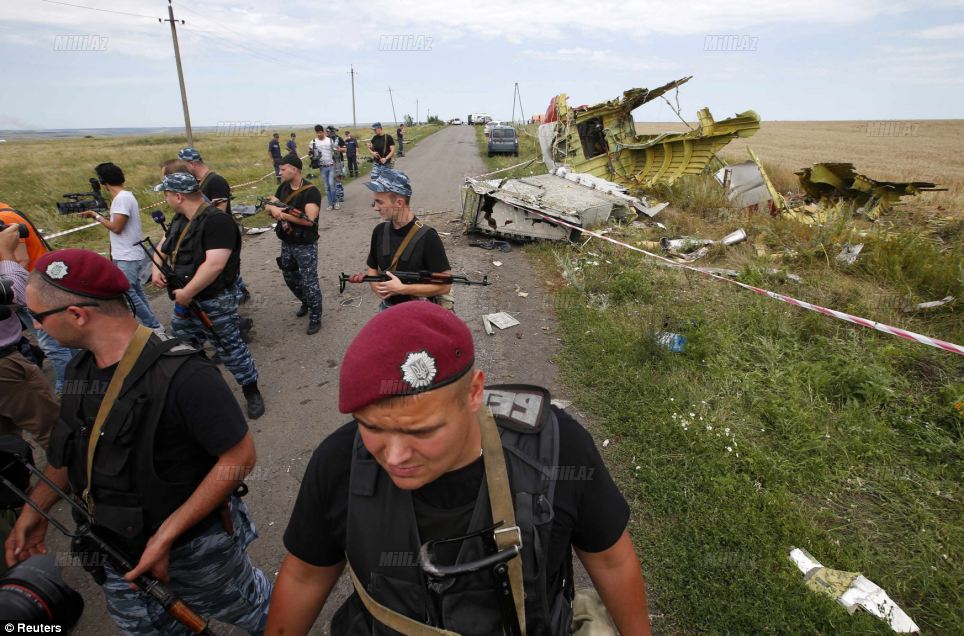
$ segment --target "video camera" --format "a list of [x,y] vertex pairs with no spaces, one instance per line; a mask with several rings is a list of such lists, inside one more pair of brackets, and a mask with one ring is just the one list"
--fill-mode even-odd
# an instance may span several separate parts
[[87,211],[106,211],[108,207],[101,193],[101,187],[97,178],[90,178],[89,181],[91,188],[91,192],[73,193],[67,193],[62,196],[70,201],[56,203],[59,214],[63,215]]
[[8,278],[0,277],[0,320],[5,320],[13,314],[12,306],[16,304],[16,301],[13,286],[13,282]]

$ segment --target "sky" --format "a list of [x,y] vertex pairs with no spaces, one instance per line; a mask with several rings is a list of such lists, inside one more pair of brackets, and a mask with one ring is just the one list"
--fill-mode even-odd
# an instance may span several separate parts
[[[643,1],[575,0],[422,0],[407,2],[328,0],[183,0],[174,2],[179,42],[192,123],[198,127],[249,121],[259,125],[352,123],[351,66],[354,70],[357,122],[400,120],[406,113],[424,120],[429,113],[448,119],[482,111],[504,121],[512,118],[516,82],[521,100],[515,102],[516,118],[544,112],[554,94],[567,93],[572,104],[591,104],[610,99],[633,87],[655,87],[685,76],[694,76],[677,94],[682,114],[692,121],[698,109],[707,105],[718,120],[752,108],[765,120],[894,120],[964,118],[964,1],[820,0]],[[0,0],[0,55],[4,88],[0,111],[0,129],[181,126],[183,118],[172,40],[165,0]],[[660,99],[635,111],[637,121],[669,122],[678,120],[670,106]]]

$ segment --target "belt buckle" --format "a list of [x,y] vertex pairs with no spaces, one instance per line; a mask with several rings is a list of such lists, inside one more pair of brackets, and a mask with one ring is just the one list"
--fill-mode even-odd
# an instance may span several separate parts
[[500,528],[493,530],[493,536],[499,549],[504,549],[503,545],[500,541],[500,534],[503,533],[514,532],[515,534],[514,540],[510,543],[504,545],[512,545],[521,548],[523,545],[521,534],[521,529],[516,525]]

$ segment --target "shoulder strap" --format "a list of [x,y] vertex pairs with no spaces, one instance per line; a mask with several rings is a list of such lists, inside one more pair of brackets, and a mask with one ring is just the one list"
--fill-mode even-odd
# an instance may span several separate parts
[[[416,219],[413,225],[395,252],[390,265],[388,271],[394,272],[396,269],[399,261],[408,245],[412,242],[416,235],[424,226],[421,221]],[[390,232],[390,228],[386,229]]]
[[114,373],[102,400],[90,435],[87,451],[87,481],[83,496],[89,510],[93,510],[93,502],[90,497],[90,490],[92,478],[92,469],[97,443],[100,437],[105,421],[120,393],[124,383],[144,349],[153,332],[140,324],[119,363]]
[[[496,544],[500,551],[514,545],[522,547],[521,531],[516,522],[506,465],[499,433],[491,411],[486,405],[476,413],[481,433],[484,465],[493,522],[503,521],[504,525],[495,531]],[[524,599],[524,584],[521,552],[508,562],[510,583],[517,616],[522,634],[526,634],[526,621]]]
[[424,624],[388,608],[382,605],[373,599],[358,579],[349,563],[347,568],[354,588],[362,603],[375,620],[399,633],[411,636],[460,636],[458,633]]
[[211,178],[215,175],[214,171],[209,170],[199,185],[198,190],[202,192],[205,186]]
[[297,189],[292,191],[283,201],[285,204],[289,204],[299,193],[305,192],[317,186],[309,182],[304,182],[301,187]]

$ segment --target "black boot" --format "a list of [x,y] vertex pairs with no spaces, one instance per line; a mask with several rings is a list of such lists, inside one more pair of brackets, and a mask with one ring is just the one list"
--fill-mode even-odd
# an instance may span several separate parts
[[321,318],[319,318],[310,320],[306,331],[306,335],[311,335],[316,333],[320,330],[321,326]]
[[247,407],[247,414],[250,419],[256,419],[262,416],[265,412],[265,406],[263,398],[257,386],[257,381],[250,384],[242,386],[242,391],[245,396]]
[[302,303],[296,314],[297,317],[301,317],[305,316],[308,312],[309,310],[308,306],[304,303]]

